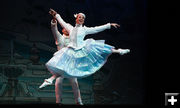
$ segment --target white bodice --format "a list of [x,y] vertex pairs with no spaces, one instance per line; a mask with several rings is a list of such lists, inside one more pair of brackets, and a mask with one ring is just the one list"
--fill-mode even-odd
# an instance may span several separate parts
[[94,34],[105,30],[106,29],[110,29],[111,25],[110,27],[110,23],[108,23],[104,25],[93,27],[88,27],[76,24],[76,25],[74,28],[73,26],[68,24],[65,22],[64,21],[59,14],[56,14],[56,18],[58,22],[59,22],[62,27],[63,27],[69,32],[70,36],[70,42],[68,46],[69,47],[71,47],[75,49],[76,50],[81,49],[85,44],[84,37],[89,34]]

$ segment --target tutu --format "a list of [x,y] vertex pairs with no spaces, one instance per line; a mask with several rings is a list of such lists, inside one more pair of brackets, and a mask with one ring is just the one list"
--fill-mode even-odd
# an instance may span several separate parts
[[111,49],[115,47],[105,44],[105,40],[101,40],[87,39],[86,41],[85,39],[85,44],[82,48],[78,50],[74,50],[73,48],[69,47],[67,47],[63,48],[55,53],[54,52],[54,56],[46,63],[46,66],[51,73],[54,74],[58,74],[62,75],[67,78],[73,77],[80,78],[86,77],[94,73],[100,69],[106,62],[109,55],[113,53],[112,52]]

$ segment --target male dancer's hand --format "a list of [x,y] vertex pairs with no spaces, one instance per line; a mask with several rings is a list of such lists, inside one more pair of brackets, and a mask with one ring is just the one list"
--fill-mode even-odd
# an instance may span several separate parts
[[111,23],[111,27],[112,26],[116,28],[121,26],[120,25],[116,23]]
[[53,16],[52,23],[56,23],[56,20]]
[[54,18],[57,13],[56,11],[50,8],[49,14],[53,16]]

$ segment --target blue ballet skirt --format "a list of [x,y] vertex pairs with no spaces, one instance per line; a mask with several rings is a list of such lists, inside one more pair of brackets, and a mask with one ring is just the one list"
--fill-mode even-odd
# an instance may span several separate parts
[[107,59],[112,53],[112,48],[114,48],[114,46],[107,45],[104,40],[100,40],[89,39],[85,40],[85,44],[82,48],[78,50],[74,50],[73,48],[69,47],[65,47],[55,53],[53,57],[46,63],[46,66],[51,73],[53,74],[57,74],[62,75],[66,78],[70,78],[74,77],[79,78],[87,77],[87,76],[91,75],[97,71],[106,63]]

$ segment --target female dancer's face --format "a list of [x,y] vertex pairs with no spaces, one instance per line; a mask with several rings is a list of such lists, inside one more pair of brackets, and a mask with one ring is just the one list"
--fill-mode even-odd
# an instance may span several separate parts
[[84,24],[84,20],[85,20],[84,16],[80,14],[79,13],[76,19],[76,23],[78,24],[82,24],[80,25]]

